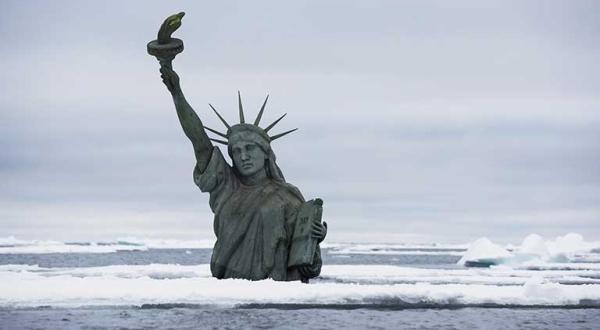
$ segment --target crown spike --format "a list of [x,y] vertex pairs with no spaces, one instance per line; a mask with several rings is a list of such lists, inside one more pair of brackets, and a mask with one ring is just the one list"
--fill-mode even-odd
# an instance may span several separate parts
[[240,92],[238,90],[238,96],[239,112],[240,122],[241,124],[245,123],[244,115],[243,110],[243,109]]
[[284,136],[297,130],[299,128],[295,128],[295,129],[290,130],[273,136],[271,137],[270,138],[271,142],[272,141],[279,138]]
[[288,114],[286,113],[280,117],[266,128],[265,127],[264,131],[267,132],[272,128],[282,119]]
[[229,137],[225,134],[215,130],[206,126],[202,126],[207,130],[208,130],[213,133],[225,138],[227,138]]
[[254,124],[255,126],[259,126],[258,125],[261,119],[267,102],[269,97],[268,93],[263,104],[256,119],[255,119]]
[[212,104],[209,103],[209,105],[211,108],[222,122],[227,128],[228,129],[230,129],[231,128],[229,124],[223,118],[212,105]]
[[209,140],[216,142],[221,144],[228,145],[228,142],[226,141],[221,140],[217,139],[209,138]]

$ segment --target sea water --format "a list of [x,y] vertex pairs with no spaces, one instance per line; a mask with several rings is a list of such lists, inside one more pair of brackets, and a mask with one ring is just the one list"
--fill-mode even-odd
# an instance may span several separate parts
[[508,250],[507,262],[483,267],[466,267],[460,262],[465,255],[474,255],[467,245],[426,244],[422,245],[349,243],[324,244],[322,275],[308,284],[266,281],[216,280],[210,276],[210,242],[118,240],[114,242],[81,242],[23,241],[12,238],[0,240],[0,329],[64,329],[91,328],[95,329],[200,328],[229,329],[250,328],[351,328],[462,329],[469,328],[492,329],[597,329],[600,323],[600,250],[593,245],[553,257],[523,259],[517,250]]

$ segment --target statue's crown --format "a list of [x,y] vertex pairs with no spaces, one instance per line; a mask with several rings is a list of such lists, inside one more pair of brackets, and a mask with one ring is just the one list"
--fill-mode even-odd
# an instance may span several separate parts
[[209,105],[227,129],[227,133],[223,133],[211,128],[204,126],[205,129],[227,140],[210,138],[210,140],[221,144],[228,145],[230,137],[237,132],[246,131],[251,131],[259,135],[269,143],[294,131],[298,129],[297,128],[278,134],[271,136],[268,135],[268,131],[274,127],[278,122],[286,116],[286,114],[284,114],[268,126],[264,128],[258,126],[262,117],[269,96],[267,95],[253,124],[246,123],[245,121],[243,108],[240,93],[238,90],[238,100],[240,124],[230,125],[226,121],[210,103]]

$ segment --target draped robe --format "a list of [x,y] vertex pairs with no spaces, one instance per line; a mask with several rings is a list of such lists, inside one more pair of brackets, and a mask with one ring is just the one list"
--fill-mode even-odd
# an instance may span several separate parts
[[[249,186],[242,183],[236,170],[226,162],[219,148],[214,147],[208,166],[202,173],[196,165],[194,172],[194,181],[201,191],[210,193],[209,203],[214,215],[214,231],[217,238],[211,258],[211,272],[215,278],[240,278],[255,280],[270,278],[281,281],[300,280],[302,276],[297,269],[288,269],[288,255],[295,225],[297,211],[304,199],[299,190],[291,184],[270,179],[260,184]],[[321,265],[320,248],[317,247],[313,265],[309,266],[305,272],[310,277],[315,277],[320,273]]]

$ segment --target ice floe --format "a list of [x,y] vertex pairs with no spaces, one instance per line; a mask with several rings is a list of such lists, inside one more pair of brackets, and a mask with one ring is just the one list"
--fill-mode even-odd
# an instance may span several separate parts
[[[41,241],[36,240],[32,241],[27,241],[17,240],[11,244],[4,244],[0,243],[0,254],[34,254],[57,253],[111,253],[119,251],[146,250],[148,247],[128,244],[95,242],[67,242],[51,241],[47,240]],[[8,240],[5,239],[2,241],[6,242]]]
[[600,264],[574,271],[560,270],[537,271],[512,269],[507,267],[448,269],[428,269],[382,265],[338,265],[324,266],[321,278],[307,285],[296,282],[276,282],[268,280],[254,282],[243,280],[218,280],[210,277],[209,265],[182,266],[178,265],[153,264],[140,266],[129,265],[81,268],[45,268],[32,265],[0,265],[0,306],[6,307],[45,306],[77,306],[167,304],[229,305],[250,304],[349,304],[414,306],[424,304],[445,306],[478,305],[528,306],[545,305],[571,305],[600,306]]
[[[155,249],[213,249],[215,239],[193,240],[161,239],[153,238],[143,238],[131,236],[122,237],[109,241],[89,242],[85,241],[79,242],[64,242],[48,240],[21,240],[9,235],[9,237],[0,238],[0,254],[34,254],[57,253],[108,253],[120,251],[129,251]],[[368,254],[391,255],[450,255],[461,256],[469,244],[456,245],[444,244],[393,244],[371,243],[335,243],[325,242],[320,246],[325,249],[329,249],[331,254]]]
[[111,253],[121,251],[139,251],[151,249],[191,249],[212,248],[214,245],[214,240],[210,239],[202,240],[185,240],[124,237],[109,241],[90,242],[86,241],[76,242],[65,242],[50,240],[24,240],[18,239],[13,236],[0,238],[0,254],[35,254],[58,253]]
[[496,244],[492,243],[492,241],[485,237],[483,237],[473,242],[463,256],[457,263],[468,266],[471,265],[481,265],[485,266],[505,263],[508,259],[512,257],[512,254],[504,248]]
[[447,255],[462,256],[468,245],[464,244],[460,245],[436,244],[425,245],[405,244],[383,244],[379,243],[375,244],[363,243],[328,243],[322,245],[322,248],[329,248],[328,254],[332,254],[341,255],[345,254],[380,255]]

